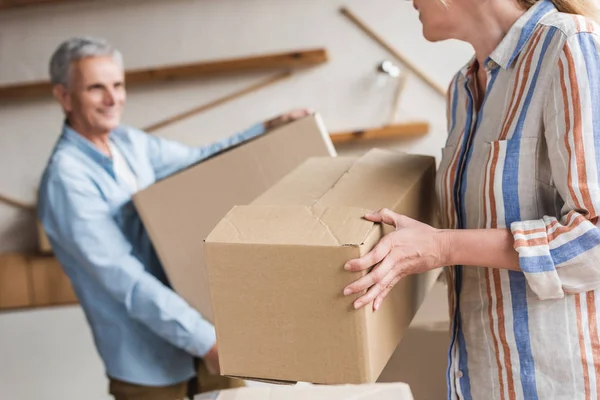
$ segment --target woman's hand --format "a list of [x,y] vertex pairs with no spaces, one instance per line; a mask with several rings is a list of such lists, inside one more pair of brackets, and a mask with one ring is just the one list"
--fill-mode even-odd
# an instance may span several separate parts
[[365,215],[365,219],[378,223],[385,223],[396,227],[395,231],[383,237],[371,251],[362,257],[346,262],[345,269],[351,271],[363,271],[375,266],[369,273],[346,287],[343,295],[349,295],[367,290],[366,294],[355,300],[354,307],[359,308],[374,301],[374,311],[379,308],[383,300],[398,281],[408,275],[432,270],[444,266],[446,261],[448,248],[446,236],[442,232],[428,225],[385,209]]

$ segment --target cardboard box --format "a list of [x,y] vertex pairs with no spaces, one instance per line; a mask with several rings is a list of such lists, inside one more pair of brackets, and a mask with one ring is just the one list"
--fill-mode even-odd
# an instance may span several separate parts
[[249,205],[234,207],[208,236],[205,244],[222,374],[245,378],[335,384],[374,382],[386,364],[416,312],[431,282],[427,274],[410,276],[400,281],[376,313],[369,307],[354,311],[351,298],[342,295],[343,287],[364,275],[343,270],[344,262],[365,254],[392,228],[372,223],[362,218],[365,211],[386,208],[429,223],[435,215],[435,162],[433,157],[410,155],[373,149],[363,157],[311,158]]
[[0,254],[0,309],[5,309],[27,307],[31,305],[32,294],[31,291],[28,266],[28,260],[26,255],[19,253],[8,253],[4,254]]
[[32,301],[32,306],[45,306],[71,304],[76,304],[78,300],[68,277],[64,272],[57,259],[52,256],[34,256],[29,259],[29,265],[31,273]]
[[378,382],[404,382],[409,385],[415,399],[445,399],[447,395],[447,386],[446,373],[448,361],[448,349],[450,341],[450,321],[448,312],[447,287],[444,283],[438,282],[427,295],[422,305],[402,340],[378,379]]
[[314,156],[335,156],[335,150],[319,115],[313,115],[276,129],[252,140],[215,156],[157,183],[135,195],[133,201],[148,232],[173,288],[206,318],[212,322],[212,309],[204,259],[204,251],[202,242],[218,222],[234,205],[247,204],[308,158]]
[[290,387],[266,387],[244,388],[239,389],[222,391],[218,394],[212,393],[203,394],[196,396],[194,400],[312,400],[414,400],[409,386],[403,383],[384,384],[359,385],[331,386],[312,386]]

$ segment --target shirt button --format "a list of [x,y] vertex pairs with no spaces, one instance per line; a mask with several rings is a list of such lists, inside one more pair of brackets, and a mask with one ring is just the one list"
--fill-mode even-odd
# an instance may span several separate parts
[[495,62],[493,60],[489,60],[487,63],[488,70],[489,69],[493,69],[495,66]]
[[463,376],[463,375],[462,371],[458,371],[456,375],[458,378],[462,378]]

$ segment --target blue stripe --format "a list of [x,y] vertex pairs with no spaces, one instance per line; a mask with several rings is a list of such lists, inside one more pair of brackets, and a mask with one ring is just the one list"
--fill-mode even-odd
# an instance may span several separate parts
[[[464,200],[467,184],[466,172],[472,152],[472,148],[471,144],[482,120],[483,110],[488,99],[500,70],[497,68],[491,71],[491,77],[486,92],[485,96],[480,107],[475,128],[472,133],[472,126],[473,98],[468,88],[469,80],[468,78],[465,83],[465,90],[468,95],[467,113],[464,139],[460,157],[463,168],[459,173],[460,179],[457,179],[454,190],[455,195],[454,200],[456,209],[460,211],[459,228],[464,229],[466,216]],[[449,357],[449,366],[447,371],[447,375],[449,394],[450,399],[451,386],[450,375],[452,358],[451,352],[458,335],[459,364],[459,368],[463,375],[460,381],[460,386],[463,397],[467,400],[471,400],[471,385],[468,366],[468,357],[466,344],[462,328],[462,324],[460,314],[460,295],[462,284],[462,267],[456,267],[455,285],[456,299],[457,304],[453,324],[453,335],[450,348]],[[457,188],[461,192],[457,195]]]
[[506,222],[506,226],[510,226],[513,222],[521,220],[520,215],[520,209],[518,189],[519,175],[520,141],[528,111],[536,86],[543,59],[549,45],[557,30],[557,28],[552,27],[545,38],[535,71],[531,80],[527,94],[522,107],[516,127],[511,139],[507,141],[506,156],[504,164],[503,180],[502,185]]
[[531,349],[529,330],[528,307],[526,295],[527,293],[527,285],[525,275],[521,272],[509,271],[510,286],[513,312],[513,318],[514,332],[520,364],[520,376],[524,398],[530,400],[538,400],[535,372],[535,367]]
[[456,121],[456,116],[458,101],[458,83],[459,79],[456,75],[454,82],[454,89],[451,107],[451,125],[448,133],[450,134],[454,129]]
[[550,27],[542,46],[535,71],[530,84],[529,89],[524,102],[514,133],[513,138],[517,139],[521,139],[524,124],[527,116],[527,112],[533,96],[539,75],[540,70],[546,53],[551,41],[558,30],[556,27]]
[[[500,71],[499,67],[491,71],[491,77],[483,100],[478,113],[475,131],[471,136],[474,137],[483,119],[483,111],[488,98]],[[474,146],[469,146],[468,152],[464,170],[464,176],[461,188],[461,204],[462,206],[460,210],[464,224],[466,217],[465,200],[467,185],[467,171]],[[469,93],[469,105],[468,116],[469,122],[468,129],[471,130],[470,120],[471,110],[473,103],[472,98]],[[467,228],[464,225],[459,228]]]
[[[463,333],[461,316],[462,315],[458,314],[458,327],[459,325],[458,334],[459,356],[459,368],[463,375],[460,379],[460,386],[462,395],[465,400],[472,400],[471,391],[471,385],[468,367],[468,357],[467,348]],[[462,266],[458,268],[458,275],[460,280],[458,280],[458,292],[460,293],[462,290]]]
[[[534,74],[528,89],[515,130],[511,139],[516,140],[508,140],[503,175],[503,194],[505,213],[505,226],[510,226],[514,221],[521,221],[519,197],[519,173],[520,141],[527,112],[536,86],[540,68],[549,44],[557,30],[556,28],[551,28],[545,38]],[[529,324],[527,304],[527,284],[523,272],[510,271],[509,274],[513,313],[513,323],[516,345],[519,358],[521,384],[525,399],[538,400],[534,362],[531,347],[529,331]],[[541,11],[548,5],[541,5],[536,13],[544,13],[549,10]]]
[[581,33],[579,37],[580,46],[585,60],[588,79],[588,87],[590,91],[590,100],[592,112],[592,120],[594,140],[595,154],[597,169],[600,173],[600,84],[600,56],[596,44],[592,34],[586,33]]
[[[468,88],[469,79],[466,79],[464,85],[468,98],[465,132],[460,155],[460,161],[457,166],[458,170],[454,190],[455,194],[454,198],[455,208],[460,217],[459,220],[459,229],[465,226],[460,224],[461,221],[464,221],[465,215],[464,198],[465,186],[463,182],[466,180],[466,171],[468,163],[468,159],[470,154],[471,144],[474,134],[471,133],[472,126],[473,98]],[[465,160],[465,155],[466,153],[467,160]]]
[[575,239],[566,243],[561,246],[549,251],[556,266],[569,261],[574,258],[599,245],[600,243],[600,232],[596,229],[590,229],[589,231]]
[[519,263],[522,270],[527,273],[533,273],[550,272],[555,270],[554,262],[551,256],[548,253],[547,255],[526,257],[520,257]]
[[531,37],[537,25],[544,15],[556,8],[550,0],[545,0],[539,4],[531,17],[522,28],[518,43],[507,65],[510,66],[520,52]]

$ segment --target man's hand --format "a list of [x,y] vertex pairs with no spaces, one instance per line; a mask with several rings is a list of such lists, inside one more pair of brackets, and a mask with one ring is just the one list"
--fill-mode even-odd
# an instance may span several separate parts
[[273,129],[307,116],[313,112],[308,109],[297,109],[269,120],[264,123],[265,129],[266,131]]
[[209,373],[215,375],[220,375],[220,366],[218,353],[217,344],[215,344],[203,358],[207,367]]

